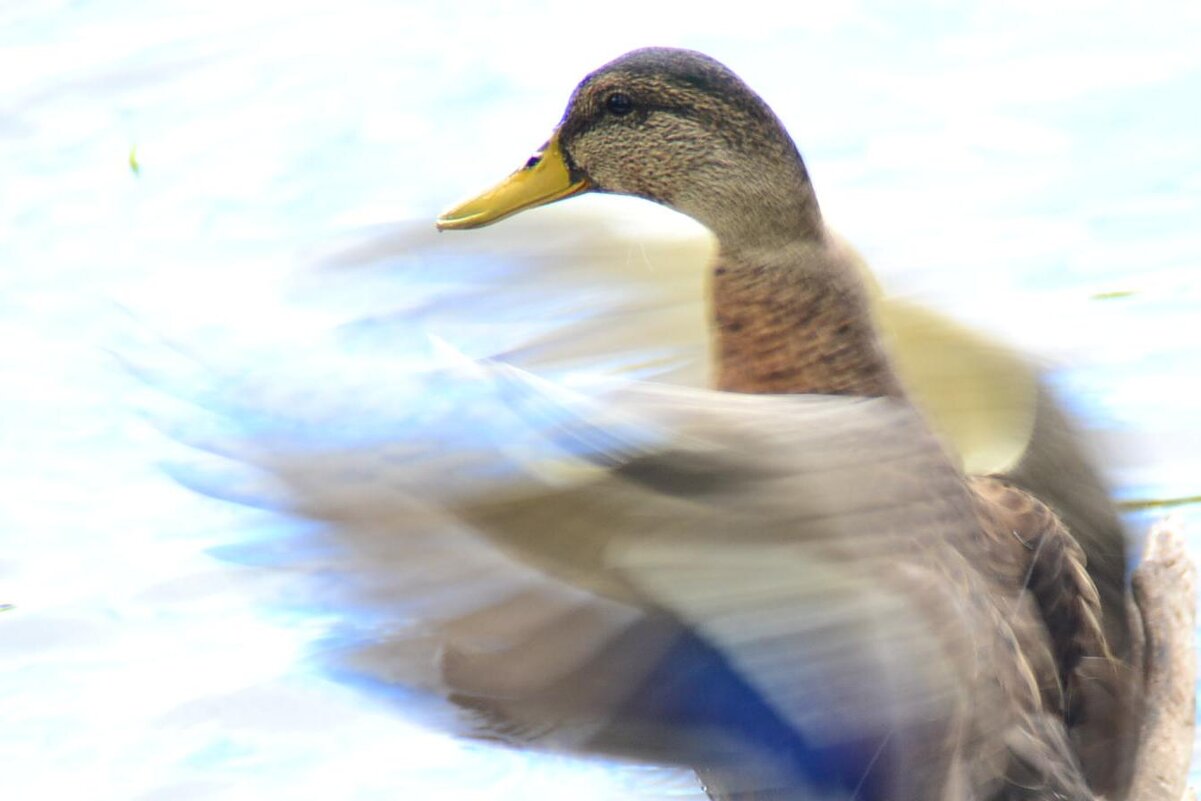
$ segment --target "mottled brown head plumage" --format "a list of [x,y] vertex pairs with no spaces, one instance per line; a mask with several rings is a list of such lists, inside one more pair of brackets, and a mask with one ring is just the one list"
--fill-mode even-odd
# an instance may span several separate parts
[[696,219],[716,233],[724,248],[769,247],[821,236],[821,218],[805,166],[793,141],[770,107],[723,64],[693,51],[649,47],[628,53],[588,75],[575,90],[560,127],[560,139],[565,157],[576,177],[587,179],[595,190],[639,196],[662,203]]

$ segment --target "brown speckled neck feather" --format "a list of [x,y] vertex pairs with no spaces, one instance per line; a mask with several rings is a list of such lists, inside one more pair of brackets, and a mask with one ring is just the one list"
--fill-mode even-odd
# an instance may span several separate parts
[[715,323],[716,387],[728,391],[776,394],[801,393],[876,396],[901,396],[900,386],[885,357],[863,297],[852,287],[841,287],[828,280],[785,267],[731,267],[719,262],[714,269],[711,290]]

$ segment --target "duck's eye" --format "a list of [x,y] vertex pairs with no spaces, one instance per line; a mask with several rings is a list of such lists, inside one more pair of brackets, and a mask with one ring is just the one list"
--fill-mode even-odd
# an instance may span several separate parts
[[618,116],[622,116],[632,111],[634,106],[632,99],[626,94],[620,92],[616,92],[611,94],[606,98],[605,103],[606,107],[610,113]]

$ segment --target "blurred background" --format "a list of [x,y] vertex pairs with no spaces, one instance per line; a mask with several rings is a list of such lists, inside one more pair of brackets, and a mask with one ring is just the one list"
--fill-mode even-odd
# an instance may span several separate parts
[[[516,798],[703,798],[688,773],[513,752],[454,740],[412,725],[395,704],[316,670],[308,652],[349,611],[280,608],[272,574],[223,559],[220,549],[288,522],[198,495],[176,484],[158,467],[169,445],[138,422],[130,378],[114,360],[136,330],[217,349],[253,372],[255,347],[288,343],[301,355],[314,331],[352,331],[349,340],[398,355],[416,344],[386,338],[395,328],[348,323],[400,313],[438,282],[491,284],[521,295],[522,255],[560,262],[572,300],[544,290],[516,315],[489,304],[431,317],[427,329],[469,352],[509,325],[519,339],[541,318],[561,322],[626,302],[604,259],[646,286],[704,259],[704,232],[639,200],[585,197],[528,216],[519,234],[459,242],[431,232],[437,211],[510,173],[546,138],[585,72],[636,46],[669,45],[699,49],[729,64],[776,109],[806,156],[827,219],[859,248],[892,291],[915,296],[1057,365],[1054,380],[1104,445],[1108,472],[1122,497],[1161,501],[1201,495],[1201,144],[1201,6],[1194,2],[792,3],[703,4],[488,2],[63,2],[8,0],[0,8],[0,629],[0,788],[7,799]],[[573,225],[602,219],[609,249],[599,257]],[[1172,506],[1196,544],[1201,504]],[[1130,513],[1135,532],[1166,509]]]

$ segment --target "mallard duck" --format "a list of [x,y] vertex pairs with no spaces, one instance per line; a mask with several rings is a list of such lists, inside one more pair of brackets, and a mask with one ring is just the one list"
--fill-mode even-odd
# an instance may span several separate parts
[[[253,401],[237,381],[223,393],[205,380],[203,446],[267,472],[266,500],[239,483],[218,494],[272,505],[328,524],[320,529],[337,547],[303,551],[329,585],[375,613],[367,638],[344,651],[348,668],[388,682],[430,687],[459,705],[446,725],[506,741],[691,766],[713,799],[1093,798],[1092,746],[1124,763],[1113,735],[1089,742],[1116,676],[1098,620],[1101,610],[1076,543],[1046,506],[1002,478],[967,478],[913,407],[871,322],[870,293],[825,230],[797,150],[765,104],[725,68],[700,54],[652,49],[628,55],[584,79],[555,135],[526,168],[495,192],[444,219],[443,226],[476,224],[587,188],[642,194],[698,217],[717,234],[718,390],[627,382],[554,384],[505,364],[473,362],[447,348],[432,371],[374,364],[370,388],[339,387],[339,400],[322,416],[311,395],[274,391]],[[210,433],[225,406],[235,430],[227,438]],[[794,225],[756,218],[778,207]]]
[[[773,217],[786,230],[806,231],[810,247],[805,263],[868,295],[876,328],[893,371],[893,391],[899,384],[947,439],[969,474],[1002,474],[1053,506],[1086,550],[1089,571],[1101,595],[1108,640],[1117,653],[1126,653],[1129,637],[1126,621],[1127,542],[1110,497],[1067,417],[1030,363],[990,340],[917,305],[885,295],[854,250],[825,228],[803,161],[778,121],[773,116],[750,121],[766,144],[753,161],[735,154],[731,164],[721,160],[724,155],[693,152],[655,164],[659,151],[647,152],[648,162],[656,167],[655,179],[675,185],[670,176],[688,174],[691,189],[738,186],[753,208],[741,213]],[[712,222],[715,213],[656,193],[654,188],[610,183],[606,174],[587,174],[578,162],[594,133],[566,145],[564,135],[579,136],[587,120],[569,113],[552,139],[523,168],[497,187],[443,214],[437,224],[442,231],[486,226],[515,213],[586,192],[607,192],[644,197],[688,214],[710,228],[728,251],[740,238]],[[828,356],[827,338],[838,326],[794,325],[792,343],[774,351],[772,358],[786,365],[787,376],[759,349],[754,359],[742,352],[750,334],[731,335],[723,316],[742,314],[741,280],[725,278],[722,268],[715,264],[713,290],[718,388],[760,392],[833,390],[852,373],[840,362],[830,362],[826,374],[845,376],[829,384],[812,375],[814,358]],[[783,193],[798,209],[770,211],[772,194]],[[624,134],[615,147],[642,152],[634,133]],[[773,158],[795,161],[784,174],[771,172]],[[789,358],[798,346],[809,352],[804,359]],[[642,172],[625,180],[649,180]],[[772,140],[784,155],[765,146]],[[629,155],[622,155],[622,165],[632,165]],[[823,278],[834,292],[842,289]],[[757,370],[757,378],[740,373]],[[774,344],[774,332],[764,332]]]
[[[914,344],[947,343],[946,329],[925,327],[912,311],[871,305],[874,294],[850,253],[824,226],[808,173],[794,143],[768,106],[725,67],[697,53],[651,48],[626,55],[588,76],[578,87],[557,130],[526,166],[494,189],[443,214],[440,229],[470,228],[493,223],[511,214],[590,190],[646,197],[695,218],[713,232],[719,245],[711,280],[717,389],[729,392],[924,398],[920,356],[903,347]],[[1070,727],[1076,747],[1095,790],[1115,794],[1124,786],[1133,748],[1129,725],[1128,677],[1119,658],[1128,645],[1124,535],[1099,481],[1067,434],[1066,421],[1027,370],[1001,356],[1002,365],[1019,399],[1010,405],[1029,410],[1009,423],[1008,441],[1022,444],[1007,477],[973,479],[970,483],[979,531],[962,533],[986,543],[979,567],[1020,589],[1028,582],[1049,627],[1060,673],[1072,699],[1063,711],[1074,724],[1082,719],[1087,694],[1091,722]],[[873,319],[882,319],[909,375],[900,374]],[[959,335],[959,352],[985,354],[991,349]],[[1059,684],[1042,676],[1048,706]],[[1055,507],[1074,536],[1036,495]],[[1123,677],[1107,681],[1105,671],[1117,671]]]

